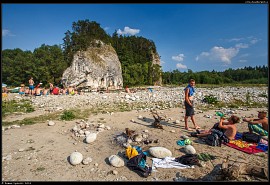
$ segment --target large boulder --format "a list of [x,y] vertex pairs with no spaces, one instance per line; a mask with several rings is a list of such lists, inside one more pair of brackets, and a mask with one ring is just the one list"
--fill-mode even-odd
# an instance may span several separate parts
[[105,44],[101,41],[94,41],[96,42],[95,46],[91,46],[85,51],[79,51],[74,55],[73,60],[71,66],[67,68],[64,72],[62,78],[62,82],[65,87],[71,86],[75,86],[83,88],[94,89],[102,88],[119,89],[123,88],[123,82],[121,64],[118,57],[116,52],[112,46]]
[[161,158],[170,157],[172,156],[172,152],[166,148],[162,147],[150,147],[149,149],[149,153],[153,156],[157,158]]

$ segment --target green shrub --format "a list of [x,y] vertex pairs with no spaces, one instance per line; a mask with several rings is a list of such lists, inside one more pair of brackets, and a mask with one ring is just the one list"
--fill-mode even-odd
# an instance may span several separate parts
[[261,93],[263,94],[259,94],[258,97],[263,97],[267,98],[269,96],[265,93]]
[[203,100],[203,102],[210,104],[214,104],[218,103],[217,97],[216,97],[212,95],[207,95],[209,96],[205,96]]
[[61,116],[61,120],[67,120],[67,121],[75,119],[75,114],[71,111],[65,110]]

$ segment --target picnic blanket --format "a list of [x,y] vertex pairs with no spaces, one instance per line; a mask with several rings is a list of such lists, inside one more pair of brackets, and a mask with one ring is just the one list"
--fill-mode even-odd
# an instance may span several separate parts
[[241,133],[237,133],[234,140],[232,140],[228,143],[222,143],[228,146],[241,151],[246,153],[251,154],[262,152],[264,152],[268,150],[268,145],[261,143],[251,143],[244,141],[242,141],[242,135]]

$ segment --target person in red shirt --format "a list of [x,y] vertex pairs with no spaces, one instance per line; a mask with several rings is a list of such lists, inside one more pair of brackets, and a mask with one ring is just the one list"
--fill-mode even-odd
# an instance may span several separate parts
[[52,94],[55,95],[59,95],[59,88],[58,87],[54,87],[52,91]]

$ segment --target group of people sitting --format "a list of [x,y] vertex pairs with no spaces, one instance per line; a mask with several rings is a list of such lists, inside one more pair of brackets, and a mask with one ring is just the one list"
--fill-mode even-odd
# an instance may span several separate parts
[[82,94],[82,92],[77,92],[79,91],[75,88],[77,87],[70,86],[67,88],[62,88],[55,86],[51,83],[50,84],[49,82],[50,86],[49,88],[41,87],[42,83],[40,83],[34,87],[31,88],[30,86],[26,88],[24,84],[21,84],[21,86],[19,90],[19,94],[22,95],[32,95],[36,96],[47,95],[69,95]]
[[[223,132],[224,136],[229,140],[234,140],[237,132],[237,129],[236,124],[240,122],[240,118],[234,115],[230,116],[227,120],[226,122],[224,117],[220,117],[220,121],[217,123],[209,130],[202,131],[196,130],[196,133],[191,133],[191,136],[198,137],[205,137],[213,132],[217,130]],[[258,118],[244,118],[243,121],[248,123],[248,128],[250,133],[254,133],[259,135],[262,136],[262,139],[268,140],[268,125],[267,112],[265,111],[258,111]]]

